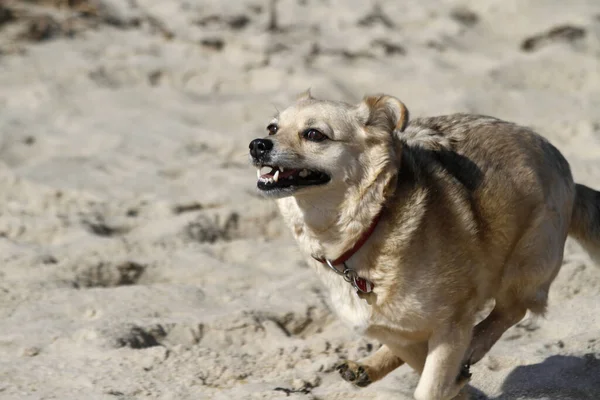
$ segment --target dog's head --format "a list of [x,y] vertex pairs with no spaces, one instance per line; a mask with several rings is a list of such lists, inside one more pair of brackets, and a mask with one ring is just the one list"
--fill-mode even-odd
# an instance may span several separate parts
[[389,95],[367,96],[357,106],[339,102],[317,100],[307,92],[300,96],[295,104],[279,113],[267,125],[267,136],[252,141],[249,146],[252,162],[258,171],[257,189],[266,196],[276,198],[309,194],[325,195],[328,190],[338,190],[350,187],[371,186],[384,172],[395,173],[397,167],[393,136],[394,131],[404,129],[408,121],[408,111],[402,102]]

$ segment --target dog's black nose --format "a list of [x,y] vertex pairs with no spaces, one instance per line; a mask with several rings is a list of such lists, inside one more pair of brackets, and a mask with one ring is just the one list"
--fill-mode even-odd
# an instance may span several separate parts
[[251,144],[249,146],[251,156],[255,159],[260,159],[273,148],[273,142],[268,139],[256,139],[249,143]]

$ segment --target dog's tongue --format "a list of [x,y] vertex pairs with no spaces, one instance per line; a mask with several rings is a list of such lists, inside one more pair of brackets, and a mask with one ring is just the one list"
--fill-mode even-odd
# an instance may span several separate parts
[[280,172],[280,177],[282,178],[286,178],[290,176],[294,175],[299,171],[295,169],[287,169],[283,171],[285,172]]

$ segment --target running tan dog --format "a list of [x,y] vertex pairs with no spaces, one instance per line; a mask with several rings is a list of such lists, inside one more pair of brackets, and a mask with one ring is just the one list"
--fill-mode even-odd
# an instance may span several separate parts
[[[507,329],[523,318],[528,310],[539,315],[545,311],[549,287],[560,269],[567,234],[574,235],[592,256],[600,257],[600,193],[573,181],[568,163],[553,145],[529,129],[491,117],[461,114],[409,120],[407,108],[398,99],[386,95],[366,97],[359,105],[317,100],[307,92],[270,122],[267,137],[250,142],[252,162],[259,170],[257,188],[267,197],[274,198],[300,246],[331,293],[332,303],[340,317],[354,330],[380,341],[383,345],[376,353],[359,362],[347,361],[338,367],[343,378],[361,387],[378,380],[405,362],[422,375],[414,394],[416,399],[437,399],[467,398],[468,366],[482,358]],[[496,303],[492,313],[475,327],[475,314],[492,298]],[[261,167],[268,167],[267,173],[260,173]]]

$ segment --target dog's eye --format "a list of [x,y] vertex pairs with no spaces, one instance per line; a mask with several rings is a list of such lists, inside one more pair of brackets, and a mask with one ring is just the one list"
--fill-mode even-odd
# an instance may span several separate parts
[[327,137],[327,136],[315,129],[308,129],[303,133],[303,137],[308,140],[318,142],[322,141],[328,138]]
[[277,133],[278,129],[278,126],[274,124],[270,124],[267,126],[267,130],[269,134],[269,135],[273,135]]

